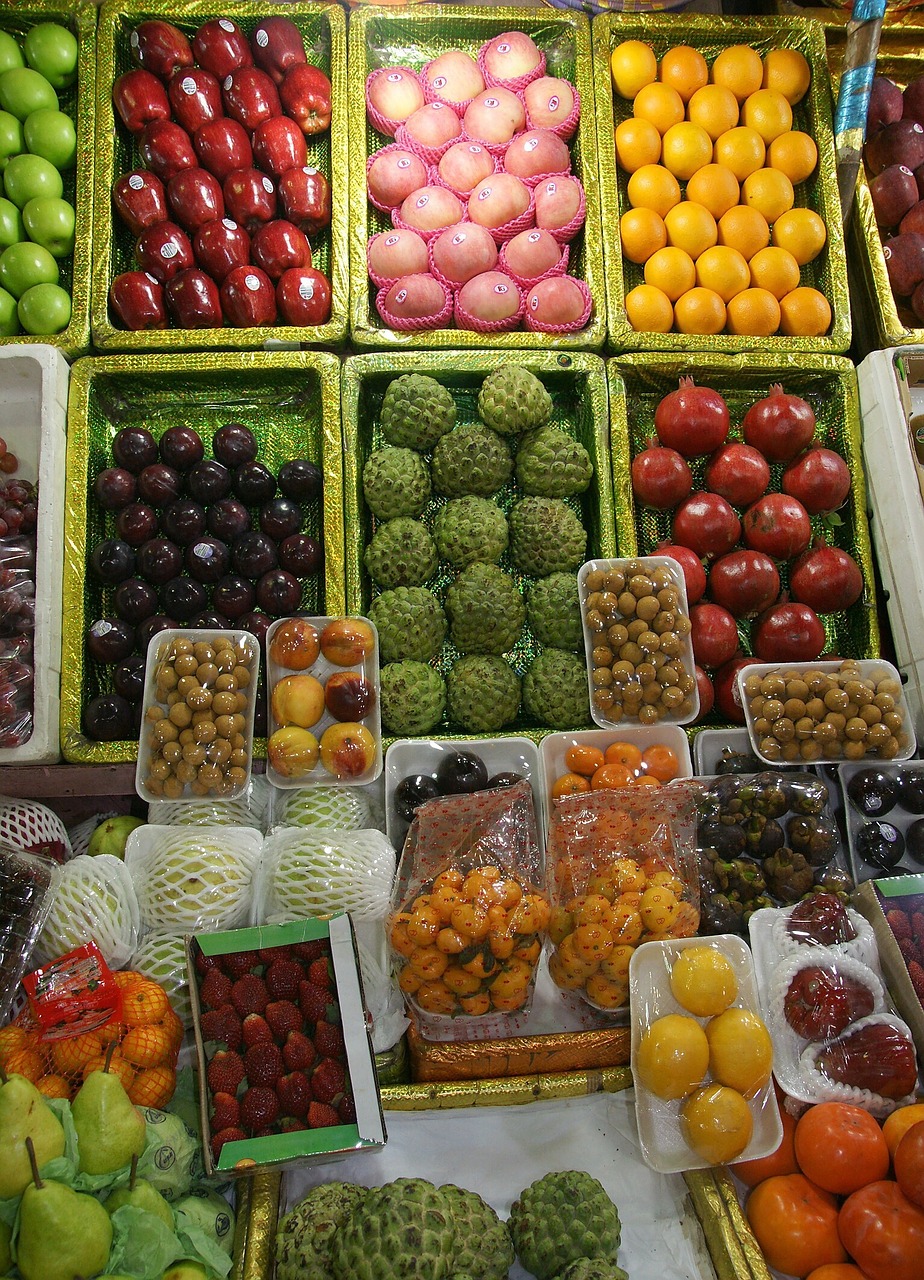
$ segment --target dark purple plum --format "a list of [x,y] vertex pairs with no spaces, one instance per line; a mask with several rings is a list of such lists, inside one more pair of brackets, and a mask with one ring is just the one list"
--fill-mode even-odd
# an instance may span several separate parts
[[273,620],[269,616],[262,612],[254,610],[243,615],[236,620],[239,628],[255,636],[262,648],[265,644],[266,634]]
[[168,610],[170,615],[182,622],[188,621],[192,616],[204,610],[208,602],[207,593],[202,583],[190,578],[178,576],[171,579],[161,588],[161,599],[164,609]]
[[120,618],[107,617],[95,620],[88,629],[86,640],[88,652],[95,661],[108,665],[117,663],[128,657],[135,648],[135,629]]
[[188,546],[186,550],[185,561],[187,571],[199,582],[209,584],[216,583],[228,572],[230,561],[230,553],[226,543],[213,537],[202,537]]
[[145,660],[144,656],[132,655],[115,666],[112,673],[112,680],[116,693],[133,703],[140,701],[143,696]]
[[187,491],[194,500],[204,505],[211,504],[225,497],[230,493],[232,484],[232,474],[222,463],[213,459],[204,459],[197,463],[187,472],[186,479]]
[[250,515],[246,506],[233,497],[225,497],[209,506],[206,515],[206,522],[210,533],[228,543],[233,543],[250,529]]
[[435,778],[428,775],[419,774],[408,776],[399,781],[395,788],[392,799],[394,809],[399,818],[407,823],[411,823],[419,806],[429,800],[435,798],[441,794]]
[[298,609],[301,602],[302,588],[300,582],[291,574],[281,569],[273,569],[261,575],[256,585],[256,599],[260,609],[273,617],[282,617],[294,614]]
[[164,533],[175,542],[184,546],[202,536],[206,530],[206,512],[199,503],[186,498],[180,498],[165,509],[162,514],[161,522]]
[[158,537],[147,541],[139,548],[136,559],[137,569],[140,575],[153,585],[162,585],[181,572],[183,560],[182,552],[176,544],[166,538]]
[[899,778],[899,801],[903,808],[914,814],[924,814],[924,771],[917,769],[913,770],[904,769]]
[[924,279],[924,235],[916,233],[896,235],[883,244],[883,251],[892,290],[898,297],[907,298],[911,296],[916,288]]
[[135,716],[132,705],[123,697],[117,694],[103,694],[91,699],[84,708],[83,719],[84,731],[88,737],[97,741],[115,741],[129,738],[133,735]]
[[122,539],[105,539],[95,547],[91,553],[89,561],[91,572],[101,582],[107,585],[115,585],[131,577],[135,570],[135,554],[130,544]]
[[227,629],[230,624],[229,619],[218,613],[210,610],[206,610],[195,615],[189,620],[189,626],[209,630],[213,629],[218,630]]
[[158,596],[154,588],[147,582],[138,578],[130,578],[119,584],[114,593],[114,602],[117,614],[124,621],[135,626],[158,612]]
[[904,165],[913,171],[924,163],[924,126],[910,119],[901,119],[885,126],[869,139],[864,149],[864,157],[868,169],[875,176],[892,165]]
[[215,586],[212,595],[213,606],[233,621],[253,609],[255,601],[255,592],[252,584],[247,578],[234,574],[224,576]]
[[162,461],[177,471],[186,472],[204,458],[204,446],[198,433],[188,427],[177,426],[164,431],[159,443],[159,451]]
[[251,461],[243,464],[235,473],[233,485],[235,495],[248,506],[257,506],[269,502],[275,494],[277,485],[276,479],[273,474],[262,462]]
[[898,787],[895,777],[876,767],[868,767],[853,774],[847,785],[847,795],[853,806],[866,817],[878,817],[890,812],[898,800]]
[[[870,181],[869,188],[877,224],[881,228],[888,229],[899,225],[918,202],[917,183],[913,172],[906,165],[893,165],[884,170]],[[912,226],[906,227],[902,225],[902,232],[919,229]]]
[[217,430],[213,435],[212,446],[214,457],[227,467],[236,468],[256,458],[258,449],[256,438],[250,429],[239,423],[228,423]]
[[278,543],[295,534],[300,530],[303,518],[302,508],[297,502],[285,497],[276,497],[262,507],[259,514],[259,522],[261,531]]
[[118,432],[112,441],[112,453],[116,465],[137,474],[146,467],[158,461],[158,446],[152,434],[147,429],[139,427],[125,427]]
[[918,818],[909,825],[905,832],[906,851],[911,859],[918,864],[924,864],[924,818]]
[[281,466],[278,473],[279,488],[285,496],[297,501],[306,501],[320,497],[323,486],[323,472],[313,463],[306,459],[292,459]]
[[503,788],[511,787],[524,780],[523,775],[517,773],[512,771],[504,771],[496,774],[489,778],[486,784],[486,789]]
[[487,768],[482,758],[472,751],[449,752],[441,761],[436,771],[436,780],[441,794],[461,794],[481,790],[486,786],[488,778]]
[[155,635],[165,630],[174,629],[178,626],[175,619],[163,614],[157,614],[141,623],[136,629],[136,637],[138,646],[144,654],[146,654],[150,641]]
[[891,869],[899,863],[904,853],[905,841],[901,832],[893,824],[882,821],[874,821],[864,824],[856,835],[855,846],[857,854],[863,861],[884,869]]
[[870,137],[884,127],[901,119],[903,112],[903,96],[901,88],[887,76],[874,76],[871,87],[867,115],[867,137]]
[[166,507],[180,496],[182,489],[182,478],[177,470],[163,463],[155,463],[143,470],[138,477],[138,493],[141,498],[156,508]]
[[158,521],[157,514],[153,507],[144,503],[136,502],[120,510],[116,518],[116,531],[119,537],[131,546],[136,548],[155,536],[158,530]]
[[918,75],[907,84],[902,96],[902,116],[924,124],[924,76]]
[[323,549],[320,541],[305,534],[295,534],[285,539],[280,545],[278,550],[280,567],[300,578],[315,576],[323,567]]
[[93,487],[94,496],[97,502],[104,510],[115,511],[122,509],[134,501],[136,494],[136,480],[134,475],[124,467],[105,468],[96,476]]
[[275,544],[264,534],[256,532],[247,532],[240,536],[233,545],[231,558],[235,572],[254,581],[276,567],[278,562]]

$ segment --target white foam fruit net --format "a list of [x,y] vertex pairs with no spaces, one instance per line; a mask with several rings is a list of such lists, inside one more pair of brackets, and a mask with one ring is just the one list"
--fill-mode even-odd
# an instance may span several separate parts
[[137,896],[144,930],[196,931],[205,928],[220,930],[238,927],[249,921],[252,882],[260,861],[263,836],[253,828],[225,826],[186,826],[174,827],[148,824],[131,832],[125,855]]
[[51,906],[36,948],[36,959],[43,964],[91,940],[96,942],[110,968],[120,968],[127,964],[136,946],[139,926],[139,907],[129,872],[121,859],[110,855],[80,855],[68,861],[60,870]]
[[273,802],[272,826],[312,829],[354,831],[370,827],[370,805],[359,787],[316,787],[276,791]]
[[344,831],[283,828],[268,836],[264,845],[263,891],[260,909],[263,917],[301,918],[305,916],[323,917],[342,911],[349,912],[359,919],[383,918],[388,911],[395,869],[395,852],[384,835],[376,830]]
[[61,854],[65,859],[71,855],[71,846],[67,831],[61,819],[48,807],[34,801],[0,797],[0,842],[15,849],[40,852],[42,846],[55,846],[59,841],[62,846]]
[[170,826],[232,825],[263,830],[269,798],[270,787],[263,776],[252,778],[247,790],[243,795],[233,799],[205,799],[181,802],[165,801],[154,801],[149,804],[149,823]]
[[131,959],[130,967],[157,982],[166,990],[173,1009],[182,1020],[187,1029],[193,1024],[188,983],[184,934],[180,931],[152,931],[143,938]]

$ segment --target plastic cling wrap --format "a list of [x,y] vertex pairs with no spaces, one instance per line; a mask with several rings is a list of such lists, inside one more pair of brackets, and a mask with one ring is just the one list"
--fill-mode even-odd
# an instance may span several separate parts
[[0,1020],[6,1015],[39,935],[50,901],[49,891],[57,874],[52,863],[46,859],[34,857],[4,845],[0,849]]
[[265,840],[263,867],[257,894],[255,919],[281,922],[310,917],[325,918],[342,911],[350,912],[357,920],[383,918],[387,913],[394,876],[394,853],[386,837],[377,830],[344,831],[337,829],[286,827],[277,829]]

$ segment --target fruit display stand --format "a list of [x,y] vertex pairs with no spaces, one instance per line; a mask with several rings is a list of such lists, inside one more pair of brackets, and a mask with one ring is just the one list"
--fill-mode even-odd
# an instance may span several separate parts
[[75,168],[63,172],[64,198],[74,206],[76,215],[74,250],[60,261],[60,283],[71,296],[71,315],[68,324],[59,333],[46,336],[34,336],[24,333],[0,339],[0,344],[47,344],[57,347],[70,359],[87,352],[90,342],[90,282],[92,265],[93,187],[95,151],[93,137],[95,108],[97,7],[89,0],[78,0],[67,5],[53,0],[30,0],[29,4],[5,3],[0,8],[0,30],[21,39],[33,25],[44,22],[59,23],[74,33],[78,44],[77,83],[59,93],[60,108],[75,122],[77,137],[77,156]]
[[311,613],[343,613],[344,581],[339,361],[329,353],[250,353],[243,354],[122,356],[80,361],[73,368],[69,405],[70,430],[67,469],[72,480],[65,516],[64,603],[71,623],[64,636],[61,731],[64,759],[83,764],[120,762],[136,758],[137,740],[94,742],[83,733],[83,710],[88,699],[108,689],[111,670],[87,659],[84,641],[86,626],[109,608],[109,593],[87,573],[87,555],[101,538],[110,536],[112,516],[101,509],[91,494],[96,474],[111,463],[111,441],[120,426],[146,424],[158,437],[169,427],[183,425],[201,430],[206,436],[232,416],[252,428],[262,459],[273,468],[303,452],[316,460],[324,475],[323,508],[315,534],[324,536],[324,577],[307,579],[302,602]]
[[110,286],[115,275],[133,269],[133,237],[113,212],[110,195],[115,180],[141,163],[136,142],[118,119],[112,101],[112,86],[117,77],[131,68],[130,32],[143,20],[161,18],[176,24],[190,37],[206,21],[223,18],[236,21],[248,35],[264,15],[264,7],[249,0],[233,0],[219,9],[207,0],[191,0],[154,10],[144,2],[124,4],[111,0],[100,11],[98,45],[99,75],[95,105],[97,167],[93,237],[94,257],[92,311],[93,344],[100,352],[205,349],[288,348],[303,346],[335,347],[346,339],[348,274],[346,84],[346,24],[344,10],[335,3],[291,8],[290,16],[300,30],[310,62],[328,73],[332,86],[333,127],[308,139],[308,160],[331,182],[332,224],[312,239],[313,265],[325,273],[331,285],[331,312],[327,322],[305,326],[279,325],[198,329],[169,328],[132,332],[114,323],[108,303]]
[[[763,17],[721,18],[708,15],[602,14],[594,20],[592,34],[595,65],[607,66],[613,49],[623,41],[635,39],[650,43],[659,57],[666,49],[685,42],[697,48],[709,62],[725,47],[747,43],[763,54],[775,47],[799,49],[809,64],[813,75],[808,93],[794,112],[793,127],[810,133],[818,147],[817,175],[807,184],[807,203],[826,223],[828,242],[819,257],[802,268],[801,283],[818,288],[830,302],[833,318],[828,334],[820,337],[791,337],[775,334],[762,339],[725,332],[714,335],[636,332],[629,323],[624,304],[627,293],[642,280],[642,269],[623,258],[617,233],[605,237],[609,350],[648,350],[792,353],[815,352],[838,355],[849,349],[851,328],[846,262],[836,180],[830,78],[827,65],[823,31],[817,23],[802,19]],[[616,229],[627,204],[627,175],[616,165],[614,127],[629,116],[632,104],[614,94],[611,76],[597,78],[597,143],[604,226]]]

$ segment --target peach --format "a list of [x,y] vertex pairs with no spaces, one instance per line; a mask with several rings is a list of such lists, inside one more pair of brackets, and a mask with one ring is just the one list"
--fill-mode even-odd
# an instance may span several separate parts
[[415,231],[402,229],[379,233],[370,240],[367,249],[367,262],[370,271],[383,280],[395,279],[401,276],[427,272],[429,259],[426,243]]
[[504,250],[505,264],[513,274],[525,280],[532,280],[544,275],[561,260],[561,246],[548,231],[535,228],[519,233],[506,243]]
[[530,203],[530,190],[519,178],[502,172],[486,179],[473,189],[468,201],[468,214],[471,221],[489,228],[499,228],[525,213]]
[[378,203],[389,208],[397,207],[412,193],[427,183],[427,168],[421,159],[407,149],[386,150],[375,156],[367,172],[367,183],[370,194]]
[[529,291],[526,303],[527,312],[535,321],[547,325],[565,325],[572,324],[580,318],[585,308],[585,295],[575,280],[566,274],[541,281]]
[[332,673],[327,679],[324,690],[324,698],[327,709],[332,716],[339,721],[355,721],[362,720],[374,710],[376,703],[376,691],[374,685],[364,678],[360,672],[351,670],[340,670]]
[[509,143],[513,136],[525,127],[525,109],[521,100],[512,92],[503,88],[492,88],[483,91],[475,97],[466,110],[463,119],[463,126],[470,137],[494,145],[503,145]]
[[409,195],[402,203],[400,209],[400,216],[403,222],[413,229],[421,231],[435,231],[461,221],[463,216],[463,206],[459,198],[446,188],[438,186],[424,186]]
[[342,617],[330,620],[320,634],[320,643],[321,651],[326,660],[337,666],[345,667],[358,665],[374,653],[376,641],[373,625],[364,619],[355,617]]
[[318,722],[324,713],[325,701],[325,687],[312,675],[301,674],[285,677],[277,682],[272,691],[271,704],[273,718],[278,725],[294,724],[302,728],[309,728]]
[[443,53],[429,63],[423,74],[432,88],[444,101],[461,104],[467,102],[485,88],[484,79],[475,59],[463,51],[456,49]]
[[423,90],[418,81],[409,71],[397,68],[383,70],[370,79],[367,89],[367,101],[381,116],[390,121],[403,122],[415,111],[424,104],[425,99]]
[[582,194],[582,189],[577,179],[568,175],[554,178],[545,183],[541,183],[535,190],[536,212],[536,226],[542,229],[557,230],[568,225],[579,212]]
[[567,144],[553,132],[545,129],[533,129],[522,133],[512,140],[504,155],[504,170],[522,179],[533,178],[543,174],[564,173],[570,169],[570,154]]
[[320,652],[320,644],[317,629],[310,622],[303,618],[290,618],[281,622],[274,632],[269,648],[269,658],[276,664],[291,670],[305,670],[315,662]]
[[519,309],[520,295],[516,285],[508,276],[496,271],[489,271],[476,276],[464,284],[458,293],[458,304],[461,310],[482,321],[491,322],[506,320],[514,316]]
[[357,778],[369,771],[375,762],[376,742],[371,732],[363,725],[352,722],[338,722],[325,730],[320,740],[320,760],[327,772],[338,778]]
[[309,730],[292,725],[279,729],[270,736],[267,743],[267,755],[270,766],[281,776],[289,778],[299,778],[310,772],[317,766],[320,750],[318,739]]
[[511,31],[497,36],[483,48],[483,62],[486,72],[499,79],[511,80],[530,73],[540,65],[542,58],[541,52],[533,40],[523,32]]
[[442,180],[459,193],[469,194],[478,183],[493,173],[494,169],[493,157],[484,147],[476,143],[459,142],[452,145],[441,158],[438,164],[438,171]]
[[524,91],[524,98],[530,123],[535,127],[551,129],[563,125],[573,112],[575,101],[574,87],[567,80],[555,77],[542,76],[530,83]]
[[421,107],[406,120],[404,126],[405,136],[408,141],[427,148],[438,148],[461,136],[461,121],[454,110],[440,102],[432,102]]
[[445,287],[429,273],[420,273],[400,277],[389,287],[383,299],[383,306],[388,313],[401,320],[421,320],[438,316],[446,306],[447,294]]
[[460,223],[441,232],[431,246],[433,264],[453,287],[459,287],[474,276],[493,269],[498,257],[497,247],[489,231],[475,223]]

